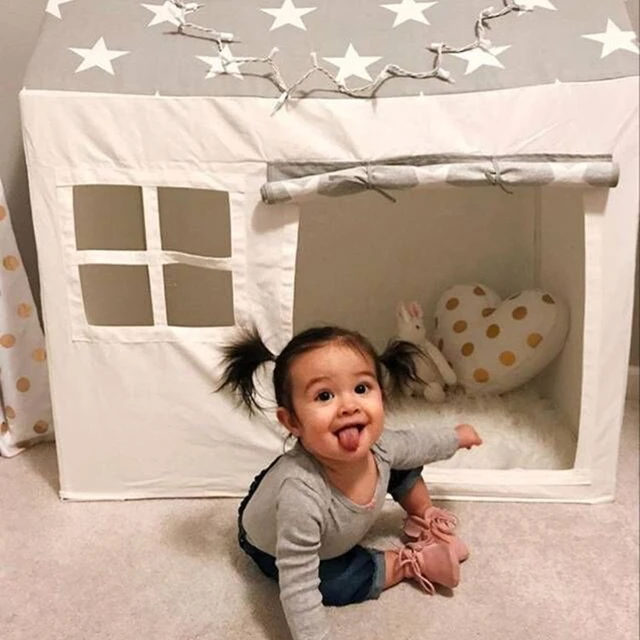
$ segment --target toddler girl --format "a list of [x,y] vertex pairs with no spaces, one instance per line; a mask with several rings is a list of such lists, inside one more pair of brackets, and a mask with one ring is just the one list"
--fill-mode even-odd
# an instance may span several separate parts
[[[253,378],[258,366],[274,360],[273,380],[278,420],[298,442],[256,477],[239,508],[239,544],[266,576],[278,581],[282,605],[294,640],[326,640],[330,636],[323,605],[344,605],[378,597],[381,591],[410,578],[431,594],[436,583],[452,589],[459,583],[459,563],[469,557],[467,548],[453,533],[455,518],[445,510],[434,507],[421,476],[421,465],[452,456],[460,448],[482,444],[479,436],[470,424],[448,429],[428,427],[403,431],[384,430],[382,371],[385,366],[396,388],[415,378],[415,346],[405,342],[391,343],[380,357],[367,339],[355,332],[331,326],[307,329],[293,338],[276,358],[254,330],[225,349],[225,369],[219,389],[228,387],[238,393],[250,411],[259,409]],[[383,508],[387,491],[407,512],[404,530],[410,540],[403,548],[380,551],[358,545]]]

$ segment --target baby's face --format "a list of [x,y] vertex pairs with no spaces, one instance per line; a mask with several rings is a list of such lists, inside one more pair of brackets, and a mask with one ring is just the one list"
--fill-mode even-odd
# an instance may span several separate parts
[[290,372],[293,406],[295,410],[295,417],[283,409],[279,409],[279,417],[284,425],[300,439],[305,449],[322,462],[350,462],[365,457],[382,432],[384,420],[384,410],[381,390],[376,377],[375,366],[369,357],[348,346],[336,344],[329,344],[305,353],[294,360]]

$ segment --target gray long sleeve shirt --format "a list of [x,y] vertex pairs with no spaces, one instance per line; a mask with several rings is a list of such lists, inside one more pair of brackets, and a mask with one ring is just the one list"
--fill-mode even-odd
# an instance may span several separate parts
[[243,523],[249,543],[275,557],[279,573],[280,598],[294,640],[327,640],[330,636],[319,588],[319,561],[342,555],[359,543],[374,523],[383,507],[391,469],[410,469],[452,456],[458,448],[458,438],[454,430],[425,429],[401,431],[385,430],[372,449],[378,469],[378,481],[373,502],[365,506],[354,503],[328,482],[321,466],[299,443],[290,451],[281,457],[265,476],[250,500],[243,514]]

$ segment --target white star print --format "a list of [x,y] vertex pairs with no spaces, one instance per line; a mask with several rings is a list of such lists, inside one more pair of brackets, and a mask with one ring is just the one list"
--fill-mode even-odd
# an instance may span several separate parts
[[561,182],[579,182],[583,180],[586,168],[586,164],[576,164],[564,165],[564,166],[552,163],[551,165],[556,181]]
[[360,56],[350,42],[344,57],[326,57],[323,59],[340,68],[336,78],[338,82],[344,82],[348,77],[355,76],[367,80],[371,80],[371,77],[367,71],[366,67],[381,59],[381,57],[371,56]]
[[45,11],[58,18],[58,19],[62,19],[59,7],[63,4],[73,1],[74,0],[48,0]]
[[115,76],[111,61],[129,53],[129,51],[112,50],[108,50],[105,43],[104,38],[100,37],[96,42],[91,49],[79,48],[69,48],[70,50],[83,58],[83,62],[78,67],[75,72],[77,73],[94,67],[98,67]]
[[149,27],[167,22],[176,26],[180,24],[181,11],[172,1],[165,0],[162,5],[142,4],[143,7],[154,13],[153,18],[147,26]]
[[602,43],[601,59],[618,50],[626,50],[640,55],[639,47],[633,42],[637,37],[634,31],[623,31],[609,18],[607,24],[606,31],[601,33],[587,34],[582,37]]
[[236,61],[228,45],[226,45],[222,48],[220,56],[197,56],[195,57],[210,65],[210,68],[206,76],[206,79],[212,78],[218,75],[227,74],[239,79],[243,79],[239,65]]
[[407,21],[412,20],[429,25],[430,23],[424,15],[424,11],[438,2],[417,2],[414,0],[401,0],[401,3],[391,4],[385,4],[380,6],[396,13],[395,20],[393,26],[394,28],[399,25]]
[[417,168],[418,177],[422,185],[446,183],[450,167],[446,165],[435,165]]
[[295,186],[292,188],[296,195],[300,193],[311,192],[317,192],[320,181],[320,176],[311,176],[307,178],[300,178],[295,180]]
[[496,57],[511,47],[511,45],[498,47],[490,47],[488,51],[478,47],[466,52],[451,54],[457,57],[467,61],[468,63],[465,73],[465,75],[472,73],[482,66],[488,66],[500,68],[504,68],[504,65]]
[[275,18],[270,30],[274,30],[286,25],[291,25],[306,31],[306,28],[302,20],[302,16],[316,10],[316,7],[299,9],[295,7],[292,0],[283,0],[283,5],[278,9],[261,8],[260,10],[271,15]]
[[[543,8],[555,11],[557,11],[557,9],[553,3],[548,0],[518,0],[518,4],[521,5],[527,9],[532,10],[537,7]],[[527,11],[520,11],[518,15],[524,15],[528,13]]]

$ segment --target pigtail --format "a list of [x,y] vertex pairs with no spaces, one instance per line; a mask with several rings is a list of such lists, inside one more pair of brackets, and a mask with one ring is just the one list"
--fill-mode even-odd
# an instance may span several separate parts
[[411,383],[425,384],[418,374],[416,364],[416,359],[426,357],[423,351],[417,344],[402,340],[392,340],[388,344],[385,350],[379,357],[379,361],[385,368],[389,374],[391,391],[393,395],[399,395],[406,389],[410,388]]
[[247,408],[250,414],[263,409],[258,403],[256,399],[257,392],[254,381],[254,374],[260,366],[270,361],[274,361],[275,357],[266,346],[259,335],[257,329],[254,327],[247,330],[233,342],[222,348],[224,368],[220,384],[215,391],[220,391],[228,387],[233,393],[238,395]]

